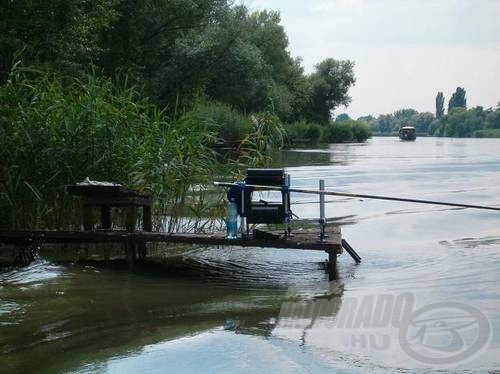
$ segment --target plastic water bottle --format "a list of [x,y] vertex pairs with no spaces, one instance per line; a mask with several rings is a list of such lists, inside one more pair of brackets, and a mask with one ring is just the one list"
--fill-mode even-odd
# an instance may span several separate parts
[[233,239],[237,238],[237,224],[238,216],[237,205],[234,198],[233,198],[229,200],[227,210],[227,218],[226,222],[227,226],[227,238],[229,239]]

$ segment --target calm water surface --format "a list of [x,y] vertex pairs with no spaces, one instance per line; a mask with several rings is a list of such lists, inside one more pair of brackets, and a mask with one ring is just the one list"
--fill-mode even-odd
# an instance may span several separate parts
[[[22,270],[0,271],[0,371],[5,372],[254,372],[302,372],[425,371],[429,369],[399,352],[356,349],[345,344],[339,331],[315,320],[305,319],[292,325],[282,324],[279,315],[288,287],[293,286],[312,297],[327,279],[323,269],[324,253],[290,250],[219,248],[190,248],[186,253],[172,253],[165,269],[131,272],[68,264],[63,265],[42,259]],[[479,308],[491,321],[493,336],[488,349],[473,361],[457,367],[441,369],[452,371],[488,371],[500,368],[500,213],[412,204],[345,198],[330,198],[326,216],[343,225],[343,235],[364,259],[358,267],[346,254],[339,257],[340,285],[335,309],[321,318],[333,320],[347,307],[346,300],[359,299],[372,295],[414,293],[418,307],[442,301],[464,302]],[[452,139],[420,138],[415,142],[402,142],[393,138],[375,138],[365,144],[333,145],[325,149],[286,151],[276,157],[276,163],[288,167],[294,187],[316,188],[318,178],[325,178],[327,187],[334,190],[500,206],[500,139]],[[302,219],[318,219],[317,197],[295,194],[293,211]]]

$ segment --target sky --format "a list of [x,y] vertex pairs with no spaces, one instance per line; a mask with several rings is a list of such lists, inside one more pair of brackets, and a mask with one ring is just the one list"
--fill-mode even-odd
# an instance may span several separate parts
[[350,89],[351,103],[347,108],[338,108],[335,113],[347,113],[354,118],[369,114],[376,115],[390,113],[403,108],[413,108],[419,111],[435,112],[435,96],[439,90],[445,94],[445,108],[451,95],[458,86],[465,88],[468,106],[496,107],[500,100],[500,0],[280,0],[240,0],[252,10],[266,9],[279,11],[290,43],[289,49],[293,57],[301,56],[307,73],[313,72],[315,64],[326,58],[347,59],[355,62],[356,85]]

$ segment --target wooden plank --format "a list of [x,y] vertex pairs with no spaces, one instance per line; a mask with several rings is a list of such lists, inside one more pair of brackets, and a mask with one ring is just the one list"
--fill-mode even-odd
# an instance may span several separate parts
[[84,197],[84,204],[92,205],[97,206],[107,205],[115,207],[122,206],[132,206],[130,205],[139,206],[152,206],[152,197],[122,196],[110,196],[108,197]]
[[292,239],[266,240],[249,238],[227,239],[223,233],[212,234],[173,233],[153,232],[100,231],[10,231],[0,230],[0,243],[11,244],[18,244],[32,242],[67,243],[108,243],[112,242],[119,243],[134,242],[138,243],[157,242],[164,242],[190,244],[205,245],[239,246],[244,247],[292,248],[308,250],[341,251],[340,228],[337,234],[330,234],[328,241],[322,242],[318,241],[317,234],[306,230],[302,232],[296,232]]
[[69,194],[90,197],[133,197],[149,197],[152,195],[147,192],[139,192],[139,191],[130,189],[121,185],[80,185],[70,185],[66,186],[66,190],[67,190]]

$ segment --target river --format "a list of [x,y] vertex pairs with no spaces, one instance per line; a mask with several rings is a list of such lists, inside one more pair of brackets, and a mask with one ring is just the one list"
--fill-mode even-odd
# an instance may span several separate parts
[[[333,302],[331,309],[315,317],[283,318],[283,303],[291,300],[287,291],[292,286],[305,302],[317,299],[319,294],[329,294],[326,274],[323,269],[324,253],[280,249],[194,248],[170,257],[164,268],[132,273],[124,270],[55,262],[42,258],[26,268],[15,270],[0,270],[0,367],[2,372],[72,372],[81,373],[168,372],[361,372],[371,370],[386,372],[443,370],[448,371],[488,371],[500,368],[500,212],[360,199],[327,198],[327,218],[342,225],[343,235],[364,259],[359,266],[345,253],[339,257],[339,280],[328,302]],[[274,160],[277,165],[286,167],[292,178],[292,187],[317,188],[318,179],[325,179],[327,188],[332,190],[484,205],[500,206],[500,139],[419,138],[414,142],[404,142],[388,137],[376,137],[363,144],[338,144],[319,149],[282,151]],[[448,364],[435,366],[422,350],[416,360],[400,348],[392,326],[373,326],[374,307],[368,309],[361,329],[355,330],[338,325],[339,319],[353,303],[375,302],[384,295],[390,298],[410,297],[417,309],[438,303],[449,309],[464,302],[487,320],[478,330],[485,340],[477,353],[467,350]],[[317,196],[292,194],[294,212],[302,219],[318,219]],[[382,339],[383,334],[390,335],[389,345],[378,349],[370,344],[370,334]]]

